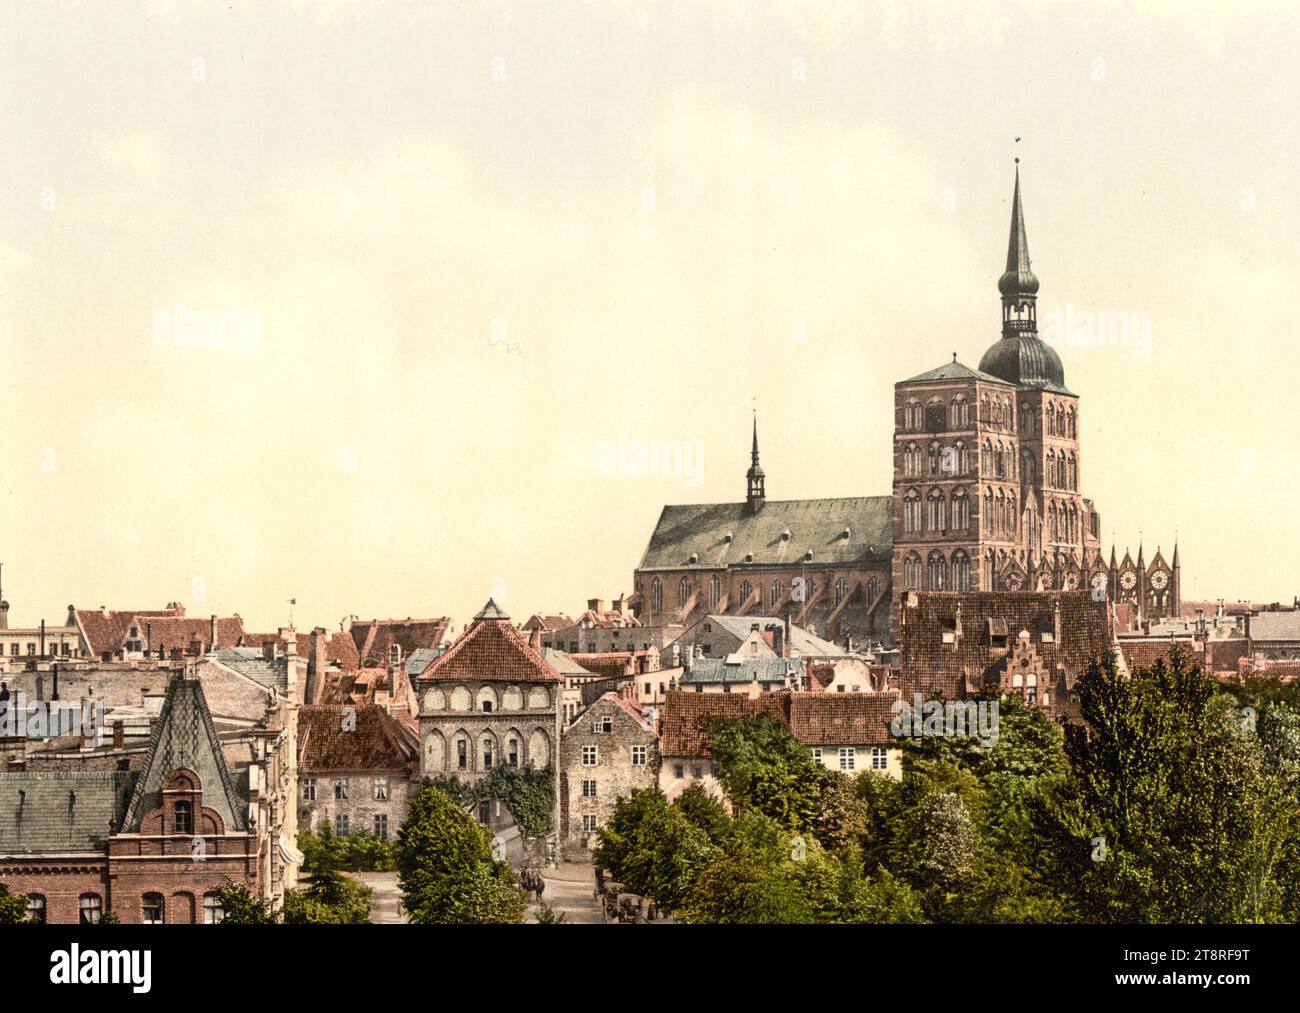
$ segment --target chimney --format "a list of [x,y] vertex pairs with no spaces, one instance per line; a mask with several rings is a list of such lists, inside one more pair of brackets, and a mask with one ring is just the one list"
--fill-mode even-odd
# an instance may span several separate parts
[[542,650],[542,633],[541,624],[532,629],[529,638],[529,646],[536,652],[540,654]]
[[6,601],[0,600],[0,629],[8,629],[8,621],[9,603]]
[[123,749],[125,744],[125,738],[124,721],[120,720],[115,720],[112,725],[113,741],[113,748],[117,750]]
[[[955,641],[960,641],[963,635],[961,604],[958,600],[956,607],[954,626]],[[1056,638],[1059,643],[1059,603],[1056,610]]]
[[673,668],[681,668],[682,664],[682,645],[673,640]]
[[784,632],[783,627],[779,626],[772,627],[772,646],[774,651],[778,657],[782,658],[786,657],[785,649]]
[[588,610],[598,613],[602,613],[606,611],[604,600],[597,598],[587,600],[587,606]]
[[77,625],[76,610],[74,604],[69,604],[67,607],[67,615],[65,625],[69,627],[73,627]]
[[789,612],[787,611],[784,618],[784,641],[786,652],[785,656],[790,657],[794,656],[793,645],[792,624]]
[[218,644],[218,624],[216,614],[210,615],[209,638],[209,653],[216,652]]
[[273,661],[275,657],[275,649],[276,645],[274,641],[267,640],[262,643],[262,657],[264,661]]
[[1054,614],[1054,643],[1059,646],[1061,642],[1061,620],[1060,603],[1059,598],[1055,601]]

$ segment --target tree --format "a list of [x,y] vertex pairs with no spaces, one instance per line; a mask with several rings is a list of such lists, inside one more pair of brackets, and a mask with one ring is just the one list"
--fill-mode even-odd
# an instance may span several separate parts
[[284,923],[289,924],[366,924],[369,920],[372,889],[353,879],[341,875],[337,869],[321,864],[307,876],[305,889],[286,891],[284,907]]
[[218,892],[223,911],[222,924],[272,924],[279,920],[264,901],[252,894],[246,882],[240,880],[226,882]]
[[22,924],[28,922],[27,903],[26,895],[11,893],[5,884],[0,884],[0,925],[9,925]]
[[634,893],[652,898],[663,908],[673,910],[680,904],[698,872],[711,858],[715,848],[706,832],[687,818],[683,808],[669,804],[661,791],[655,788],[634,792],[631,797],[620,799],[610,820],[597,830],[597,845],[593,858],[618,882]]
[[420,790],[410,804],[407,819],[397,835],[397,865],[405,906],[413,922],[420,924],[454,924],[522,921],[527,899],[507,864],[493,859],[487,833],[440,789],[428,785]]

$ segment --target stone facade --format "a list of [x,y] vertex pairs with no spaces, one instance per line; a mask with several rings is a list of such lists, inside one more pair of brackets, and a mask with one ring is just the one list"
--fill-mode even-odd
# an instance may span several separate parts
[[568,860],[584,860],[595,845],[595,831],[609,819],[619,798],[630,796],[633,792],[655,786],[659,776],[659,741],[653,718],[629,699],[613,692],[604,694],[565,728],[561,748],[561,840]]

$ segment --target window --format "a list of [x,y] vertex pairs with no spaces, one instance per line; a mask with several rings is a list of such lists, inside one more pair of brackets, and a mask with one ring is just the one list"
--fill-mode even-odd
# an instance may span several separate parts
[[874,770],[883,770],[887,769],[887,751],[884,747],[874,746],[871,751],[871,768]]
[[612,732],[612,718],[607,716],[599,719],[593,726],[593,731],[600,733],[608,733]]
[[684,779],[684,766],[681,764],[675,764],[674,769],[675,779]]
[[583,815],[583,833],[590,833],[595,832],[598,828],[597,819],[595,815]]
[[102,899],[100,895],[95,893],[87,893],[80,896],[80,924],[85,925],[99,924],[102,914]]
[[348,779],[336,779],[334,783],[334,796],[335,800],[348,800]]
[[158,893],[148,893],[143,896],[142,907],[142,924],[164,924],[164,900],[162,895]]
[[375,814],[373,819],[374,831],[374,836],[381,841],[388,841],[388,814]]
[[343,836],[349,834],[349,816],[346,814],[337,814],[335,820],[335,828],[337,835]]
[[822,750],[819,746],[812,749],[812,754],[814,762],[821,764],[822,762]]
[[178,834],[193,834],[193,819],[192,802],[185,800],[178,800],[174,806],[174,832]]
[[456,741],[457,755],[457,763],[458,769],[465,770],[468,766],[468,744],[465,738],[461,737]]
[[218,893],[214,892],[205,893],[203,900],[204,912],[204,924],[219,924],[223,922],[225,913]]
[[657,577],[652,580],[651,587],[651,612],[660,614],[663,610],[663,591],[660,579]]
[[582,766],[593,766],[597,764],[598,760],[598,747],[593,745],[582,747]]
[[852,747],[839,748],[839,763],[841,771],[851,771],[855,769],[855,749]]
[[692,778],[699,779],[703,777],[703,771],[701,765],[695,763],[692,767]]
[[595,798],[597,795],[597,782],[593,779],[584,779],[582,782],[582,796],[585,798]]
[[27,916],[28,922],[38,924],[46,924],[46,900],[43,894],[27,894]]
[[512,736],[507,739],[507,759],[508,765],[512,768],[519,768],[519,750],[520,744],[517,738]]
[[631,761],[632,765],[645,765],[647,761],[647,747],[643,745],[631,747]]
[[374,800],[387,801],[389,796],[388,791],[388,777],[375,777],[373,783],[373,796]]
[[302,796],[305,801],[316,801],[316,782],[315,778],[304,778],[302,786]]
[[493,766],[493,740],[485,736],[481,742],[483,767],[484,770],[490,770]]

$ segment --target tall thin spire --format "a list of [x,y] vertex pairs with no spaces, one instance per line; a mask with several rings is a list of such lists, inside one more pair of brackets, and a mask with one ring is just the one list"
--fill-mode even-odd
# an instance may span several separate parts
[[754,414],[751,460],[751,465],[746,474],[747,484],[746,504],[748,512],[752,514],[757,513],[762,507],[765,497],[765,474],[759,462],[759,448],[758,444],[756,410]]
[[1003,304],[1003,332],[1005,337],[1024,331],[1036,332],[1036,295],[1039,283],[1031,268],[1020,188],[1019,171],[1017,157],[1006,267],[998,282]]

